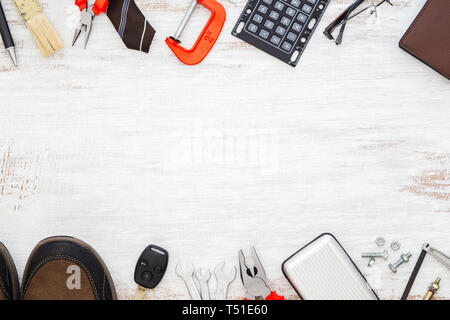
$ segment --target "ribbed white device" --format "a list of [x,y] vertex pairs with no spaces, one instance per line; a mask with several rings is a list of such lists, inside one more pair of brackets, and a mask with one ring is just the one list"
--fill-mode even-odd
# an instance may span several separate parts
[[323,234],[296,253],[283,263],[283,272],[303,300],[377,300],[378,298],[364,277],[339,243],[331,234]]

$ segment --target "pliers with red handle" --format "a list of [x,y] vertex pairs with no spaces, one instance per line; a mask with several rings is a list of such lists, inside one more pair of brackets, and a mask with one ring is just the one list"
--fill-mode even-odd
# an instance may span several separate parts
[[81,12],[79,25],[75,31],[74,37],[73,39],[72,46],[74,46],[82,32],[85,34],[84,48],[86,48],[92,29],[92,25],[94,17],[100,14],[105,12],[109,4],[109,0],[96,0],[94,4],[90,5],[88,0],[75,0],[75,5],[78,6]]
[[242,282],[248,293],[249,299],[254,300],[284,300],[284,296],[280,296],[274,291],[272,291],[268,283],[264,269],[254,247],[252,247],[251,250],[253,262],[253,266],[251,267],[248,266],[247,262],[242,250],[239,251],[239,261],[241,278]]

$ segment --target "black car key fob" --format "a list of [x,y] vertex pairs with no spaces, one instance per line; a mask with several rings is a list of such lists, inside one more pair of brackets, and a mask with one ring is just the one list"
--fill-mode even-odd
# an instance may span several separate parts
[[144,250],[138,260],[135,270],[134,278],[135,282],[139,285],[139,289],[135,297],[142,299],[145,289],[152,289],[156,287],[160,282],[165,274],[167,268],[169,256],[168,252],[164,249],[160,247],[154,245],[150,245]]

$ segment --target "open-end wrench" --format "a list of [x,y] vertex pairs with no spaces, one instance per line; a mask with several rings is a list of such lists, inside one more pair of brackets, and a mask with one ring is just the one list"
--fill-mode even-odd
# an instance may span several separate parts
[[179,263],[176,267],[176,274],[183,279],[185,283],[190,295],[193,300],[201,300],[201,297],[195,284],[193,277],[194,271],[194,267],[192,263],[190,262],[186,262],[188,263]]
[[231,282],[235,280],[236,274],[236,269],[233,265],[232,268],[225,268],[225,262],[223,262],[216,266],[214,273],[217,280],[217,285],[216,300],[226,300],[227,296],[228,287]]
[[199,281],[200,287],[201,296],[202,300],[210,300],[210,293],[208,283],[209,279],[210,281],[211,274],[209,269],[205,269],[201,268],[195,272],[195,275],[198,281]]
[[450,270],[450,257],[445,254],[442,252],[432,247],[428,244],[424,244],[422,248],[423,250],[432,256]]

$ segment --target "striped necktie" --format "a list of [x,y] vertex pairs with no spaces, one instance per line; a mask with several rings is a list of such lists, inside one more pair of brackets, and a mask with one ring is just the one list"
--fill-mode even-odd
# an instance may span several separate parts
[[148,22],[145,17],[137,6],[134,0],[110,0],[110,3],[108,7],[107,14],[110,20],[119,34],[127,48],[148,53],[155,33],[154,29]]

